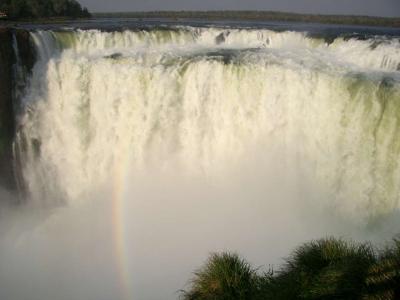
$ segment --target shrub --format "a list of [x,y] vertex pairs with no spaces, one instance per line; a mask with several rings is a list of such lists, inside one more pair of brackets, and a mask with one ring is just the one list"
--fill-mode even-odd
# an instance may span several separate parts
[[278,272],[271,271],[260,275],[245,261],[236,254],[224,253],[211,255],[204,267],[195,273],[191,289],[187,292],[183,292],[183,300],[309,300],[349,299],[376,300],[393,300],[400,299],[400,240],[394,240],[394,243],[377,254],[369,243],[355,243],[333,238],[328,238],[307,243],[297,248]]
[[284,267],[272,281],[275,286],[274,290],[282,295],[278,299],[359,299],[364,295],[367,290],[365,280],[369,269],[376,261],[374,250],[369,244],[356,244],[347,242],[339,239],[330,238],[311,242],[299,247],[288,260]]
[[391,300],[400,299],[400,240],[395,239],[393,243],[392,247],[388,247],[382,251],[377,262],[370,268],[366,282],[369,290],[369,295],[364,299],[375,300]]
[[203,268],[194,273],[195,274],[194,278],[191,282],[192,286],[190,290],[186,292],[183,292],[183,300],[241,300],[254,299],[256,292],[256,273],[247,262],[242,259],[236,254],[226,253],[221,254],[212,254]]

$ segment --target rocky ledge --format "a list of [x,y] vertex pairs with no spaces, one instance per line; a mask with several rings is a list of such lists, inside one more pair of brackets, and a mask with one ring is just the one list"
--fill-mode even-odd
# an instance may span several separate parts
[[0,187],[12,190],[16,190],[16,183],[14,171],[13,144],[16,126],[16,112],[18,105],[13,96],[13,91],[16,86],[15,78],[23,78],[25,76],[16,76],[15,72],[16,54],[13,45],[13,41],[15,36],[18,45],[19,61],[22,67],[19,71],[29,74],[33,67],[35,60],[35,55],[30,38],[29,32],[25,30],[5,27],[0,27]]

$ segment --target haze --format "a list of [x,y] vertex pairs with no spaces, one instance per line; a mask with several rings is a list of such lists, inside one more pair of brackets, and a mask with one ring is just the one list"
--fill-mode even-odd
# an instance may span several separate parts
[[80,0],[81,4],[86,6],[93,12],[153,11],[156,10],[267,10],[291,12],[301,13],[324,14],[366,15],[390,17],[400,17],[400,1],[396,0],[297,0],[271,0],[267,1],[257,0],[249,0],[245,1],[233,0],[205,0],[201,1],[195,0],[171,0],[167,1],[161,0],[134,1],[130,0],[116,0],[112,1],[106,0]]

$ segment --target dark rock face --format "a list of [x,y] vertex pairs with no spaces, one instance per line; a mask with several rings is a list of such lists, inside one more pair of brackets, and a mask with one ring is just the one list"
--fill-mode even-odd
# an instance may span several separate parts
[[[17,170],[13,167],[20,164],[15,159],[13,153],[13,142],[15,137],[16,127],[16,112],[19,107],[18,103],[16,103],[17,99],[14,99],[14,88],[19,88],[24,87],[25,82],[16,82],[17,80],[21,81],[25,81],[30,74],[36,61],[36,56],[34,48],[31,41],[29,31],[23,30],[0,27],[0,188],[4,188],[15,192],[17,188],[16,177],[20,177]],[[13,47],[13,40],[15,36],[18,47],[18,57],[21,68],[16,69],[15,66],[17,59],[15,51]],[[15,70],[22,73],[24,74],[16,74]]]
[[29,32],[25,30],[15,30],[15,32],[14,33],[17,41],[20,61],[25,70],[27,74],[30,74],[33,68],[36,61],[36,54],[34,50],[34,45],[33,47]]
[[0,186],[9,189],[15,189],[15,183],[13,171],[12,146],[15,130],[15,120],[12,97],[13,93],[13,73],[14,53],[12,45],[12,40],[13,38],[11,29],[5,28],[0,28]]

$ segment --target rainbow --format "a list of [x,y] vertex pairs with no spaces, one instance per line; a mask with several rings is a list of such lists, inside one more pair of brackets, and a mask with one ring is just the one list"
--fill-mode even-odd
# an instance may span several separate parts
[[[125,168],[126,164],[120,163],[114,165],[114,180],[112,198],[112,220],[114,243],[114,249],[117,268],[119,277],[121,296],[122,299],[127,300],[133,299],[132,280],[129,270],[129,261],[127,253],[126,238],[126,229],[124,220],[125,218],[125,183],[127,179]],[[124,159],[120,160],[125,163],[128,159]]]

